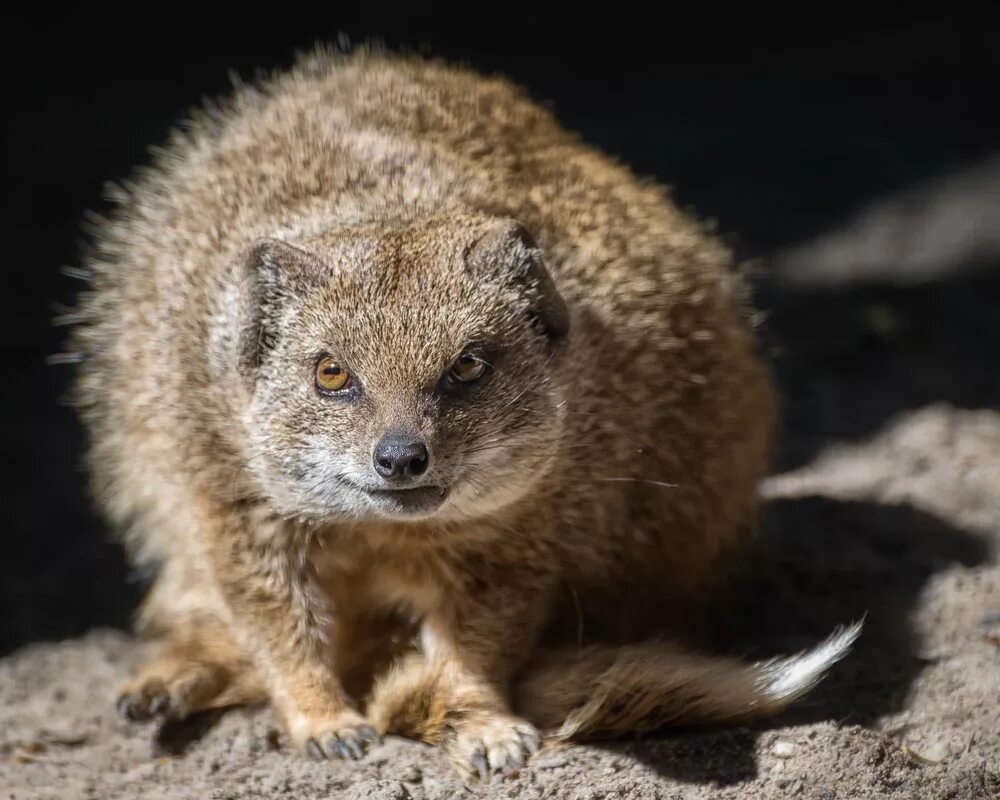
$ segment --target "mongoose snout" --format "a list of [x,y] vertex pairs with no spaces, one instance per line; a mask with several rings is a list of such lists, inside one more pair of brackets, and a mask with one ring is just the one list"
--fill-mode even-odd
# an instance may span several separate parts
[[393,483],[401,486],[411,483],[412,479],[426,473],[430,457],[427,446],[423,441],[415,440],[413,435],[406,432],[392,431],[382,436],[376,445],[373,456],[374,469],[380,476]]

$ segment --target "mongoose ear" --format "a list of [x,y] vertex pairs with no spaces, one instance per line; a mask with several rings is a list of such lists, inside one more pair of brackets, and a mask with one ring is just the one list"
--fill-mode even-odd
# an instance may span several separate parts
[[569,331],[570,319],[567,307],[544,263],[543,254],[530,232],[520,223],[514,220],[504,220],[487,232],[474,243],[469,254],[469,259],[475,266],[494,270],[504,278],[512,278],[525,286],[531,297],[531,312],[535,321],[553,341],[564,339]]
[[256,378],[258,367],[276,343],[280,313],[286,298],[304,287],[310,276],[317,273],[310,254],[292,245],[277,239],[265,238],[254,242],[244,254],[239,271],[239,330],[237,346],[241,367],[251,385]]

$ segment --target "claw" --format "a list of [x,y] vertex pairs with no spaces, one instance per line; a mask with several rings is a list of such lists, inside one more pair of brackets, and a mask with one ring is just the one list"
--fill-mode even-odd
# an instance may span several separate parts
[[489,774],[489,766],[484,752],[480,750],[474,753],[470,759],[470,764],[477,770],[480,780],[484,783],[488,782]]
[[353,755],[346,742],[336,741],[335,747],[338,754],[343,760],[354,760]]
[[518,736],[528,753],[532,755],[537,754],[541,748],[540,736],[534,731],[519,731]]
[[364,755],[364,751],[362,747],[358,742],[357,739],[352,739],[345,743],[350,752],[351,756],[356,760],[360,760]]
[[148,706],[148,710],[151,715],[156,715],[166,710],[169,705],[169,697],[165,694],[157,694],[153,699]]
[[130,720],[131,718],[131,710],[130,708],[131,704],[129,696],[123,695],[116,700],[116,710],[119,715],[125,719]]
[[344,754],[337,736],[335,732],[326,732],[323,737],[323,743],[322,747],[325,757],[334,758],[338,757],[343,758]]
[[306,749],[310,757],[315,760],[326,760],[326,755],[323,749],[315,739],[311,738],[307,741]]
[[478,773],[479,781],[485,784],[504,780],[511,776],[518,776],[530,757],[540,749],[540,738],[531,725],[523,721],[497,715],[494,719],[488,716],[482,719],[468,721],[455,731],[455,738],[447,740],[446,747],[458,770],[473,781]]
[[358,736],[362,742],[373,744],[382,744],[383,740],[381,736],[376,729],[369,725],[362,725],[357,728]]
[[155,714],[162,708],[154,708],[151,704],[143,702],[141,698],[137,698],[133,693],[122,697],[118,700],[117,705],[118,712],[127,720],[135,722],[145,721],[151,718]]
[[173,701],[170,693],[160,680],[146,682],[138,688],[127,689],[120,694],[116,701],[116,711],[127,720],[136,722],[148,720],[155,716],[165,715],[171,708]]
[[304,748],[307,754],[316,759],[339,759],[355,761],[363,759],[370,745],[381,742],[381,737],[371,725],[365,724],[356,715],[346,714],[339,719],[335,717],[324,724],[320,723],[313,728],[314,736],[305,740]]

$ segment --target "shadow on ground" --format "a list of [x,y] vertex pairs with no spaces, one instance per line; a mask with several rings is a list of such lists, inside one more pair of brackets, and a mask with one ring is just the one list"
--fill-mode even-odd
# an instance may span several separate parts
[[951,565],[976,566],[988,560],[991,548],[981,536],[949,525],[934,516],[906,505],[888,506],[815,497],[773,501],[766,508],[764,534],[767,570],[741,584],[719,607],[721,640],[728,642],[724,650],[744,657],[761,658],[800,651],[819,642],[838,626],[865,618],[865,628],[851,655],[835,667],[810,696],[779,717],[748,728],[670,733],[630,743],[609,743],[601,746],[641,759],[663,776],[679,781],[730,784],[756,777],[755,743],[759,733],[770,728],[828,720],[838,724],[868,725],[903,708],[911,685],[932,656],[920,651],[909,621],[929,578]]

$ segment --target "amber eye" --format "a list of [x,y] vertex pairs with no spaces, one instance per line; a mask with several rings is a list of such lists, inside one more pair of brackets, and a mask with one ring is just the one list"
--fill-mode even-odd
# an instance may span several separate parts
[[488,366],[486,362],[471,354],[466,353],[459,357],[452,366],[449,372],[449,377],[454,381],[461,383],[470,383],[479,380],[486,373]]
[[350,373],[331,356],[324,356],[319,359],[316,368],[316,385],[322,392],[336,392],[341,391],[350,386]]

